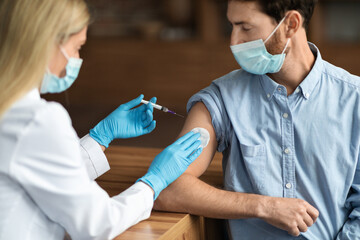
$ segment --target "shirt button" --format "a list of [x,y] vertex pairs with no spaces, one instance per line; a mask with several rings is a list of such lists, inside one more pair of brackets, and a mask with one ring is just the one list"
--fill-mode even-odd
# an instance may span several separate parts
[[288,148],[287,148],[283,151],[287,154],[291,153],[290,152],[290,149]]
[[295,93],[299,93],[300,91],[300,89],[298,87],[295,91]]
[[272,96],[269,94],[267,94],[267,98],[270,98]]
[[290,189],[292,186],[292,184],[290,183],[288,183],[284,186],[288,189]]
[[309,98],[310,94],[309,93],[305,93],[305,98]]
[[283,116],[286,120],[288,118],[288,114],[286,113],[284,113]]

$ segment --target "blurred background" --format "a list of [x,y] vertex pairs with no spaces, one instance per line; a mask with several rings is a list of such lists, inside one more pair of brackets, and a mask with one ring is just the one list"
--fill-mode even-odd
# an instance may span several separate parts
[[[216,79],[238,67],[229,47],[231,27],[226,18],[227,0],[88,0],[95,12],[95,21],[89,28],[87,43],[80,52],[84,62],[78,79],[68,91],[60,94],[44,95],[46,99],[60,102],[70,113],[75,129],[81,138],[97,123],[122,103],[129,101],[142,93],[147,100],[154,96],[158,97],[158,103],[186,116],[186,103],[190,97]],[[360,75],[360,0],[319,0],[308,33],[309,40],[319,47],[324,59],[356,75]],[[154,117],[157,121],[157,127],[151,134],[133,139],[115,140],[113,144],[128,146],[155,147],[162,148],[172,143],[181,129],[185,119],[155,110]]]

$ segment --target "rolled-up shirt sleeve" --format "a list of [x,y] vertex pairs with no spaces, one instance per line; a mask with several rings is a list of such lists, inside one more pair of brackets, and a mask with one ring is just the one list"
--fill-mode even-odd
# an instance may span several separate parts
[[198,102],[202,102],[206,107],[210,114],[212,120],[212,124],[214,128],[218,145],[218,151],[222,152],[228,147],[227,135],[230,129],[224,126],[230,126],[230,122],[228,118],[224,104],[222,100],[221,93],[217,85],[215,80],[211,85],[201,90],[190,98],[187,105],[187,111],[189,112],[194,105]]

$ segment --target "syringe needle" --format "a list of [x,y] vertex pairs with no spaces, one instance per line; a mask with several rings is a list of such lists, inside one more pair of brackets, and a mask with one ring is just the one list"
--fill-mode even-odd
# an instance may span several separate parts
[[181,115],[174,112],[170,110],[168,110],[168,112],[183,118],[185,117]]
[[164,112],[168,112],[170,113],[178,116],[183,118],[185,117],[172,111],[167,108],[157,104],[155,104],[146,100],[142,100],[141,103],[146,104],[150,103],[154,108],[160,110]]

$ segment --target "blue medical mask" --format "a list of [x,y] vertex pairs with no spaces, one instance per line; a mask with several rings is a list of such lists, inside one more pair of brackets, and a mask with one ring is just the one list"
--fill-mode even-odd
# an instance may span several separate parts
[[68,62],[66,66],[66,76],[65,76],[61,78],[53,74],[48,70],[46,72],[42,82],[40,91],[42,94],[47,93],[58,93],[62,92],[66,90],[71,86],[78,76],[83,61],[81,58],[77,58],[69,57],[65,50],[61,47],[60,48],[61,52],[63,53]]
[[281,54],[273,55],[268,52],[265,46],[265,44],[273,35],[284,21],[286,17],[284,17],[265,41],[261,39],[240,44],[234,45],[230,47],[236,60],[242,69],[250,73],[260,75],[279,72],[284,62],[286,54],[285,53],[290,40],[290,37],[286,44],[284,49]]

